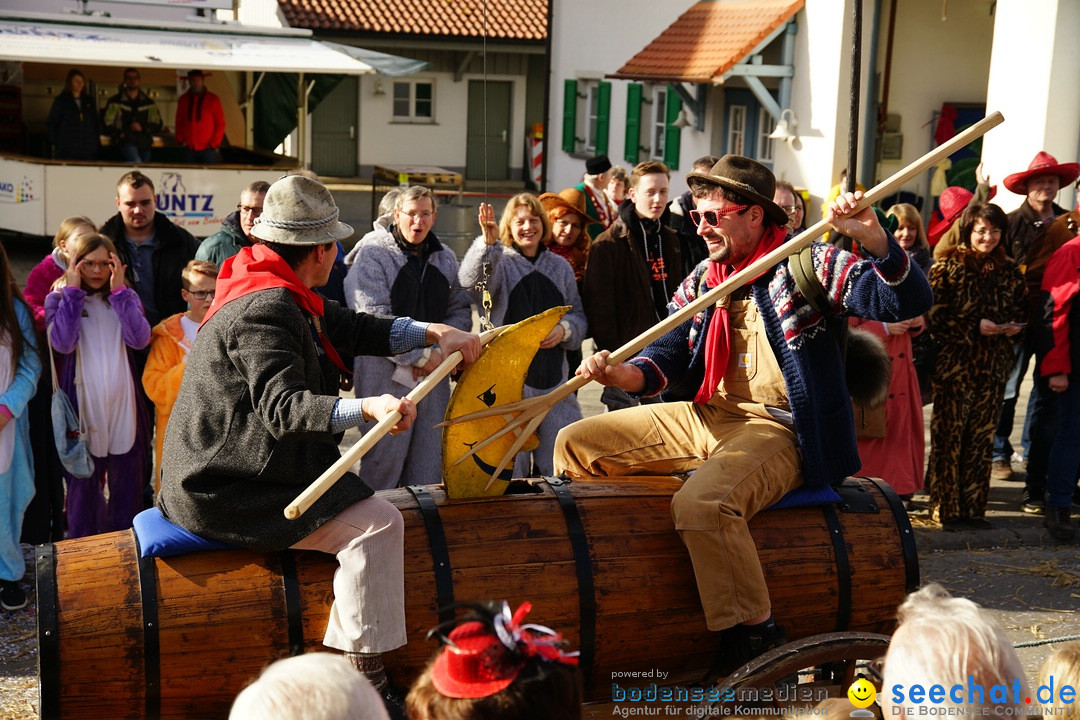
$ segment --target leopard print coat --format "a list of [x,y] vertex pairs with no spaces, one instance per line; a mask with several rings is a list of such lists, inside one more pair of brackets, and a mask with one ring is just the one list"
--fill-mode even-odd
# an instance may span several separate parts
[[1021,336],[983,335],[978,328],[983,317],[996,323],[1021,322],[1026,319],[1026,288],[1022,272],[1000,247],[990,254],[981,254],[964,245],[954,248],[931,268],[929,279],[936,301],[930,312],[930,334],[938,349],[933,388],[934,407],[931,422],[931,449],[927,478],[934,517],[944,523],[982,518],[986,509],[989,488],[993,433],[1009,373],[1014,363],[1013,345]]

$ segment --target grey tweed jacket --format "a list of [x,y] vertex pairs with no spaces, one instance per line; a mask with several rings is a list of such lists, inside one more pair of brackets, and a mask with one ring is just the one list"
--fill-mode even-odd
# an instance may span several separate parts
[[[343,477],[297,521],[286,520],[282,512],[295,496],[339,458],[338,439],[330,430],[331,413],[338,398],[337,370],[322,355],[308,318],[285,289],[267,289],[233,300],[223,307],[203,326],[191,351],[165,436],[159,507],[167,518],[198,535],[263,551],[284,549],[299,541],[348,506],[373,494],[353,473]],[[327,300],[322,321],[326,335],[339,351],[350,354],[388,355],[391,318],[353,312]]]

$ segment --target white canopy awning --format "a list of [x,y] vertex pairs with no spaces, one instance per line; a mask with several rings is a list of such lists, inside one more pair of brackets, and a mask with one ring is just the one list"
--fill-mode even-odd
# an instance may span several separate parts
[[[0,12],[0,60],[142,68],[152,67],[186,69],[322,73],[357,75],[377,72],[372,65],[336,48],[312,39],[310,31],[264,28],[254,29],[235,26],[187,23],[162,23],[154,28],[141,23],[106,18]],[[405,64],[413,61],[397,58]]]

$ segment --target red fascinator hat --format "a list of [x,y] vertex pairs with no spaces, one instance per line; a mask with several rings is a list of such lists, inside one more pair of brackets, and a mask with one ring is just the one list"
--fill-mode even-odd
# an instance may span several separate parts
[[[431,673],[432,683],[439,693],[449,698],[481,698],[496,694],[509,686],[530,659],[574,665],[578,663],[577,652],[565,653],[559,647],[564,644],[560,634],[544,626],[521,622],[531,609],[531,603],[525,602],[511,615],[508,604],[504,602],[500,612],[485,611],[478,617],[468,617],[453,621],[459,623],[443,640],[444,646],[433,664]],[[440,633],[441,626],[428,635]]]
[[[937,240],[944,234],[961,215],[974,196],[970,190],[959,186],[948,186],[941,194],[939,200],[939,208],[942,218],[928,229],[927,234],[931,245],[936,244]],[[991,186],[987,199],[987,203],[994,198],[996,194],[997,186]]]

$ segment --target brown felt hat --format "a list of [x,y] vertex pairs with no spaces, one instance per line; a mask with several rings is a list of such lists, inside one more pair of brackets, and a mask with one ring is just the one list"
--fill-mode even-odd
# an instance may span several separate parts
[[729,154],[722,157],[707,173],[693,172],[686,175],[686,180],[692,191],[701,186],[721,187],[735,192],[744,197],[753,204],[760,205],[771,220],[781,226],[788,222],[788,217],[784,210],[772,200],[775,190],[775,177],[767,167],[749,158],[733,154]]
[[546,212],[550,214],[555,208],[564,208],[578,215],[584,225],[594,222],[585,212],[586,203],[584,194],[574,188],[565,188],[557,194],[553,193],[544,193],[538,197]]
[[256,219],[251,234],[261,241],[291,245],[315,245],[347,238],[355,234],[352,226],[338,221],[339,210],[329,190],[318,181],[301,175],[289,175],[278,180],[271,185],[265,196],[262,215]]

